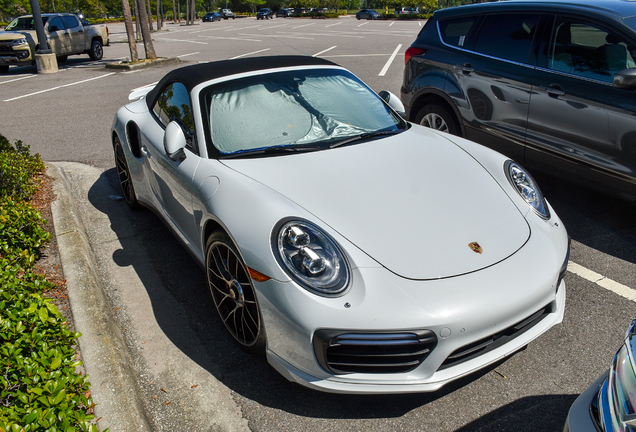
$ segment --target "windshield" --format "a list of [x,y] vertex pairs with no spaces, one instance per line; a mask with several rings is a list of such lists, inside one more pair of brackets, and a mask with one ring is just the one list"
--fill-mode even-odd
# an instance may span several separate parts
[[202,101],[206,118],[206,133],[212,144],[209,153],[225,155],[249,152],[257,149],[280,148],[291,150],[295,147],[312,146],[320,149],[351,138],[376,132],[388,133],[404,129],[406,125],[401,118],[393,113],[377,95],[350,73],[340,70],[320,70],[312,69],[260,75],[211,87],[202,93]]
[[[33,17],[18,17],[8,25],[5,30],[9,31],[30,30],[35,30],[34,22]],[[43,25],[46,24],[48,17],[42,17]]]

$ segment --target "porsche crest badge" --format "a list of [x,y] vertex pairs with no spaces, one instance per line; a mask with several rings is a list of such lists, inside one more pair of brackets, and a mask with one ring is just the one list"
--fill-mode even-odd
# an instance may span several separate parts
[[476,242],[472,242],[467,245],[471,248],[470,249],[479,254],[482,254],[483,251],[480,245]]

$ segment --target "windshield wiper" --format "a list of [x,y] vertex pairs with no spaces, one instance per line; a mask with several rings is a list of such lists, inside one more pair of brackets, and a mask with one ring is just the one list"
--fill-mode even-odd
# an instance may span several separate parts
[[222,155],[221,158],[224,159],[238,158],[246,156],[273,154],[280,153],[286,153],[299,152],[320,150],[324,148],[320,146],[275,146],[273,147],[262,148],[251,150],[243,151],[227,154]]
[[365,133],[353,136],[331,144],[328,148],[334,148],[354,142],[370,138],[387,135],[394,135],[403,132],[403,130],[382,130],[378,131]]

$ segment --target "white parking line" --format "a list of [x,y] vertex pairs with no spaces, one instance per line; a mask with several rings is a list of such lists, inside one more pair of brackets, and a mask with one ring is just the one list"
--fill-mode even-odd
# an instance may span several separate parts
[[268,30],[274,28],[283,27],[289,25],[286,23],[284,24],[268,27],[267,28]]
[[619,283],[573,262],[569,262],[567,269],[570,272],[598,285],[623,297],[631,301],[636,301],[636,290],[633,289]]
[[277,39],[281,38],[300,39],[311,40],[315,39],[310,37],[294,36],[287,36],[283,34],[279,33],[275,34],[277,35],[259,35],[241,34],[238,35],[242,36],[250,36],[266,38],[275,38]]
[[[364,36],[356,35],[348,35],[335,33],[301,33],[297,33],[300,34],[307,36],[333,37],[348,38],[364,38]],[[286,34],[291,35],[297,34],[296,32],[278,32],[277,35],[282,35]]]
[[313,55],[312,57],[316,57],[335,48],[338,46],[333,46],[320,52]]
[[24,76],[1,82],[0,81],[0,85],[3,84],[30,78],[37,76],[35,75],[26,75],[28,76]]
[[396,21],[392,21],[389,25],[390,28],[395,22]]
[[360,27],[368,24],[369,22],[368,21],[364,23],[358,25],[357,27]]
[[235,59],[251,55],[263,52],[270,50],[270,48],[266,48],[268,49],[265,49],[257,51],[244,54],[235,57],[229,58],[231,59]]
[[402,46],[402,44],[399,44],[392,54],[391,56],[379,74],[379,76],[385,76],[385,75],[395,58]]
[[162,41],[164,40],[169,41],[182,42],[186,42],[200,44],[207,44],[205,45],[209,44],[205,42],[186,40],[181,40],[168,38],[162,37],[160,38],[156,38],[156,40],[160,40]]
[[327,28],[335,26],[342,24],[342,22],[337,22],[339,23],[331,24],[324,27]]
[[177,56],[177,58],[181,58],[193,55],[199,54],[201,52],[193,52],[195,53],[190,53]]
[[110,73],[84,80],[47,89],[32,93],[4,100],[4,102],[14,101],[15,100],[24,98],[43,93],[55,90],[66,87],[68,87],[87,82],[107,77],[115,74],[115,72]]
[[207,36],[199,35],[199,37],[204,38],[208,38],[216,40],[236,40],[241,41],[258,42],[262,42],[262,40],[258,39],[251,39],[235,37],[231,37],[213,36]]
[[303,25],[292,27],[292,29],[294,29],[304,27],[315,25],[317,23],[311,23]]

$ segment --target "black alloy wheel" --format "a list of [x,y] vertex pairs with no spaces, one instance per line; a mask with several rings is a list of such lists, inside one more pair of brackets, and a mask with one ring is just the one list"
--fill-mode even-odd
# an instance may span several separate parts
[[225,233],[218,231],[209,236],[206,247],[206,271],[208,284],[218,313],[225,326],[234,339],[248,352],[257,353],[263,352],[265,347],[265,335],[260,312],[254,288],[246,267],[232,242]]
[[131,209],[135,209],[139,208],[139,205],[130,174],[126,158],[120,141],[118,137],[115,137],[113,145],[114,145],[114,152],[117,175],[121,190],[125,201]]

